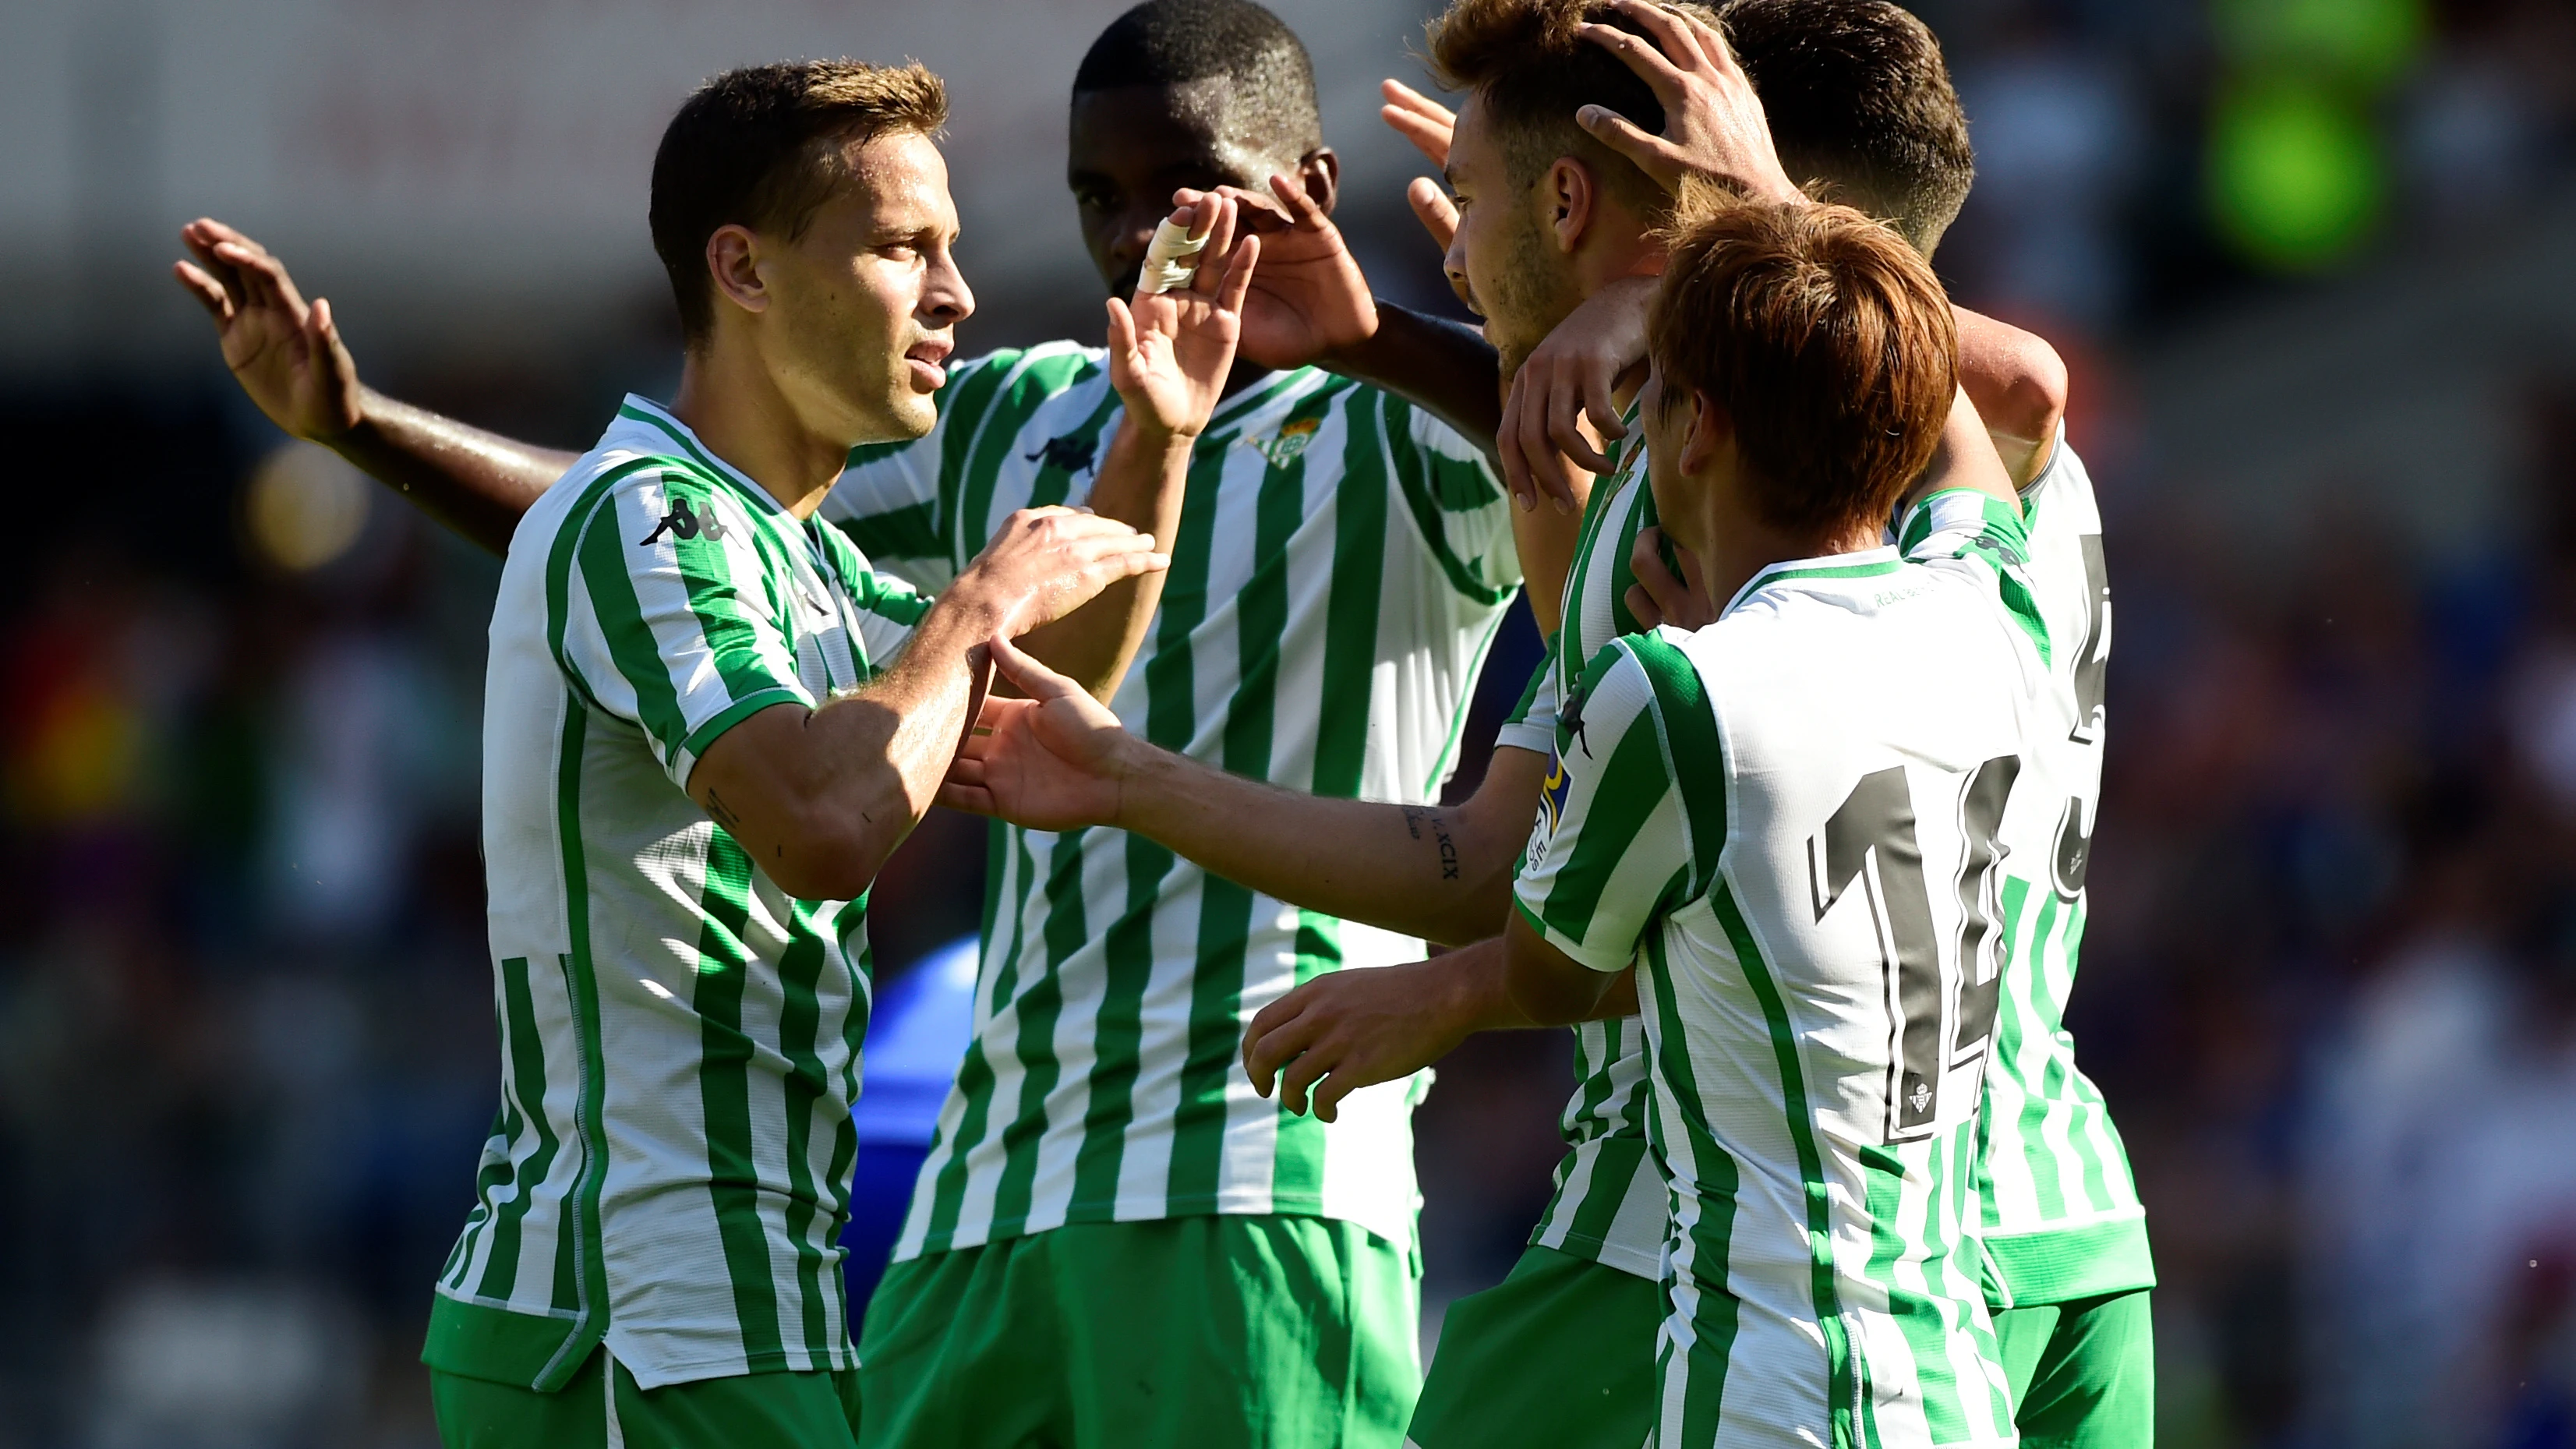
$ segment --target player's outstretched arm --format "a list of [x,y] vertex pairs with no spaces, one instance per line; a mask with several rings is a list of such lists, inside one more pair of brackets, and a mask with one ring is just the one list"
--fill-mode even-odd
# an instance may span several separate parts
[[[1340,1099],[1363,1087],[1402,1078],[1438,1061],[1470,1033],[1539,1027],[1512,999],[1507,986],[1503,938],[1493,937],[1426,961],[1393,967],[1336,971],[1305,983],[1258,1012],[1248,1027],[1241,1051],[1247,1076],[1265,1098],[1276,1088],[1283,1108],[1333,1122]],[[1633,973],[1624,973],[1596,1003],[1595,1018],[1631,1015],[1637,1011]]]
[[1007,645],[995,646],[996,666],[1027,698],[987,700],[939,796],[940,803],[1047,831],[1109,825],[1143,834],[1218,875],[1306,908],[1451,945],[1491,936],[1508,904],[1512,867],[1536,807],[1544,762],[1528,750],[1498,749],[1476,796],[1458,807],[1412,806],[1316,797],[1227,773],[1138,739],[1086,692]]
[[[1090,511],[1164,540],[1178,530],[1192,449],[1220,399],[1240,342],[1246,298],[1260,268],[1262,245],[1249,235],[1237,242],[1237,207],[1220,198],[1204,198],[1172,217],[1202,243],[1197,271],[1206,277],[1205,288],[1139,294],[1130,302],[1109,299],[1108,353],[1111,381],[1126,407],[1087,503]],[[1114,694],[1138,651],[1159,602],[1164,574],[1153,570],[1112,584],[1091,603],[1028,636],[1024,649],[1105,702]]]
[[862,892],[934,799],[989,683],[990,648],[1068,613],[1119,581],[1169,566],[1150,538],[1121,523],[1059,507],[1015,512],[993,541],[928,609],[891,668],[865,686],[814,709],[783,703],[757,713],[715,738],[687,780],[690,794],[788,894],[805,899],[852,899]]
[[503,553],[522,513],[578,456],[524,444],[394,400],[363,386],[326,298],[305,302],[283,264],[248,236],[219,221],[201,217],[182,229],[182,241],[194,258],[174,264],[176,280],[213,316],[226,363],[239,384],[270,419],[289,434],[330,447],[454,530],[492,552]]

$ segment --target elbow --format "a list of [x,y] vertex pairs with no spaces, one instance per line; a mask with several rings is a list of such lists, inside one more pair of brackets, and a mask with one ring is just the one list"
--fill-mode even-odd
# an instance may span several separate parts
[[901,836],[877,829],[867,820],[848,821],[811,818],[797,821],[770,843],[769,858],[757,862],[780,890],[793,898],[812,901],[856,899],[868,890]]
[[2021,333],[2011,353],[2011,361],[1989,398],[1974,398],[1990,430],[2043,445],[2055,436],[2068,404],[2069,377],[2065,363],[2053,346],[2035,334]]

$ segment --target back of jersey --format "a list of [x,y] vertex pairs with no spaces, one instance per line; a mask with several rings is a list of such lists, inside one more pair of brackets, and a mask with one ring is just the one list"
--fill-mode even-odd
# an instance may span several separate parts
[[1595,662],[1562,743],[1566,791],[1521,883],[1523,910],[1561,951],[1605,971],[1635,955],[1657,1089],[1651,1130],[1672,1182],[1671,1309],[1662,1347],[1664,1444],[1843,1442],[2009,1444],[2012,1418],[1978,1287],[1974,1242],[1974,1129],[2001,972],[1995,836],[2028,745],[2039,653],[1974,563],[1912,564],[1880,551],[1777,566],[1754,578],[1709,629],[1622,640]]
[[[2074,1039],[2063,1026],[2089,912],[2085,884],[2100,793],[2105,737],[2105,682],[2113,629],[2100,514],[2086,468],[2062,437],[2046,470],[2024,491],[2018,568],[2050,643],[2043,721],[2003,830],[2002,894],[2008,955],[1987,1092],[1979,1165],[1987,1293],[1991,1305],[2045,1304],[2151,1287],[2154,1275],[2142,1208],[2122,1142],[2103,1096],[2077,1065]],[[1991,511],[1981,498],[1951,493],[1928,497],[1907,516],[1902,533],[1911,558],[1984,543]]]

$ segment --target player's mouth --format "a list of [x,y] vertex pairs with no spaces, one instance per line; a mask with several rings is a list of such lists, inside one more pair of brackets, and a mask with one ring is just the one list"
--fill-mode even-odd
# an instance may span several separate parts
[[904,355],[912,381],[919,392],[932,392],[944,385],[946,378],[944,363],[953,350],[953,342],[937,339],[926,339],[908,349]]

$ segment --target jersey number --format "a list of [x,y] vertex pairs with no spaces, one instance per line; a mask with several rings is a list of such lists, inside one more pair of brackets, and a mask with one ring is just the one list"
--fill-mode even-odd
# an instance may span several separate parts
[[[2078,537],[2084,566],[2088,614],[2084,636],[2078,647],[2073,682],[2076,718],[2069,740],[2082,745],[2098,746],[2102,738],[2107,667],[2112,621],[2104,548],[2100,534],[2088,534]],[[2065,803],[2052,864],[2054,889],[2070,901],[2082,892],[2089,862],[2091,826],[2082,800],[2071,796]]]
[[1856,879],[1863,882],[1880,939],[1891,1018],[1888,1143],[1930,1136],[1940,1119],[1942,1082],[1949,1068],[1964,1065],[1986,1050],[1999,1004],[2001,965],[1996,944],[1995,874],[2003,852],[1996,838],[2020,760],[2004,755],[1988,761],[1967,778],[1957,806],[1965,848],[1954,884],[1961,910],[1956,953],[1961,972],[1955,1014],[1950,1012],[1910,788],[1903,767],[1890,767],[1863,777],[1808,847],[1815,912],[1819,922]]

